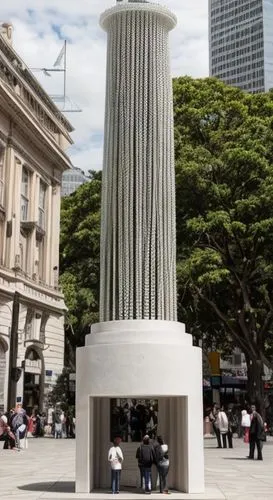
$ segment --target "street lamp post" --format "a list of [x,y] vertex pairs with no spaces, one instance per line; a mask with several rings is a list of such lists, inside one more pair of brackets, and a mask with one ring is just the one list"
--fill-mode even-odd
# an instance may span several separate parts
[[16,402],[16,389],[17,383],[20,377],[20,374],[17,369],[17,363],[18,341],[18,335],[19,313],[20,305],[19,296],[19,292],[15,292],[14,295],[12,313],[12,320],[10,332],[9,360],[9,365],[8,388],[8,409],[14,407]]

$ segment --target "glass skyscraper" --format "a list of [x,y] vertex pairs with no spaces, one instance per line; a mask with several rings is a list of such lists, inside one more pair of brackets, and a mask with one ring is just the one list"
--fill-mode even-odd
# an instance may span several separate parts
[[74,192],[78,187],[85,183],[89,181],[89,179],[80,168],[75,167],[72,169],[64,172],[62,177],[62,181],[61,196],[68,196]]
[[251,92],[263,92],[273,88],[273,0],[209,0],[209,30],[210,76],[215,76],[229,84]]

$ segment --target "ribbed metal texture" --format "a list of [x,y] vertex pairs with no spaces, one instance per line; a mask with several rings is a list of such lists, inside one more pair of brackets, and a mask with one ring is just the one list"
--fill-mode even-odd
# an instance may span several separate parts
[[101,24],[108,33],[106,101],[104,147],[102,206],[100,321],[130,319],[153,319],[176,320],[176,242],[173,119],[173,103],[169,59],[168,32],[175,24],[175,18],[166,8],[146,3],[128,3],[114,7],[101,16]]

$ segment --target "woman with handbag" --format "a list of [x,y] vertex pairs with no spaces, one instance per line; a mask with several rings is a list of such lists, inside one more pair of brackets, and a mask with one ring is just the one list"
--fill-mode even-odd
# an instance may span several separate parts
[[121,441],[121,438],[117,437],[118,438],[115,438],[113,442],[113,446],[109,449],[108,456],[108,461],[110,462],[111,468],[111,483],[112,493],[114,494],[118,494],[120,489],[120,480],[122,465],[122,463],[124,459],[122,451],[119,445]]

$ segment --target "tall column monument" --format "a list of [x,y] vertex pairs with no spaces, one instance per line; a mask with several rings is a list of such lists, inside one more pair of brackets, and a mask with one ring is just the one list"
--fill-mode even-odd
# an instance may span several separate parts
[[173,120],[173,108],[168,41],[168,33],[176,25],[176,18],[169,10],[156,4],[145,2],[120,2],[101,16],[101,25],[108,33],[107,56],[107,78],[104,149],[102,214],[100,316],[101,321],[140,319],[176,320],[176,243]]
[[[117,0],[117,4],[101,15],[101,26],[107,33],[107,66],[102,197],[100,323],[93,325],[84,347],[77,350],[77,439],[76,490],[81,493],[108,486],[107,450],[110,439],[110,398],[158,398],[159,416],[159,430],[170,445],[170,486],[178,490],[191,493],[202,493],[204,488],[202,413],[202,365],[200,349],[193,347],[191,335],[186,334],[184,325],[177,322],[176,301],[176,244],[173,106],[168,40],[169,32],[176,24],[176,17],[168,9],[157,4],[141,0]],[[124,469],[122,477],[124,486],[136,485],[137,462],[134,470]],[[123,444],[125,458],[135,455],[136,443]]]

